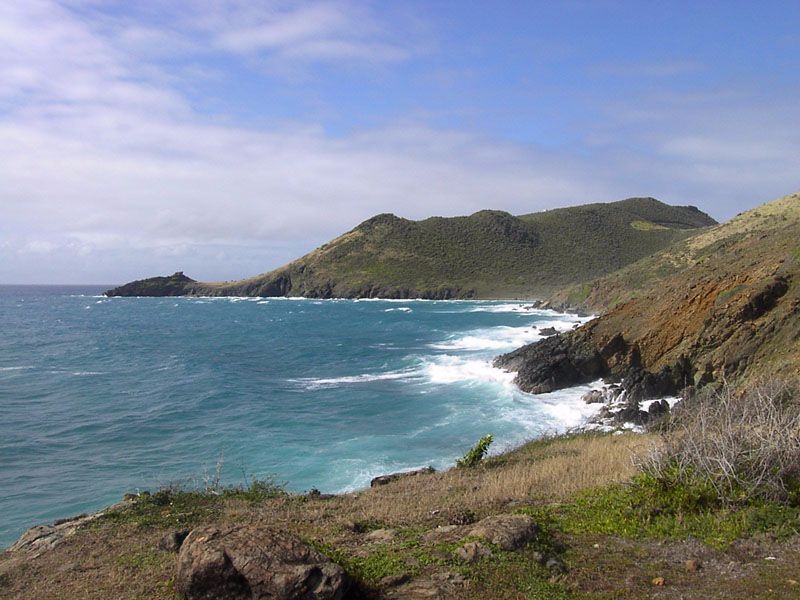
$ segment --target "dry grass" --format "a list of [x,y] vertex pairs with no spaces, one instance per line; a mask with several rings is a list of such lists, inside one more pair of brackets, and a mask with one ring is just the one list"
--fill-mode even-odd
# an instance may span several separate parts
[[581,490],[631,478],[635,471],[633,456],[649,449],[655,441],[654,437],[627,433],[616,436],[582,436],[534,442],[502,456],[490,459],[478,469],[454,469],[440,473],[407,478],[382,488],[377,488],[346,497],[345,518],[399,525],[423,522],[435,522],[466,508],[480,517],[508,504],[561,501]]
[[659,478],[676,478],[682,482],[698,481],[711,486],[722,503],[741,503],[756,499],[771,501],[797,500],[800,489],[800,381],[760,381],[741,391],[726,384],[721,390],[700,395],[675,415],[663,441],[645,464],[646,470]]
[[[405,478],[384,486],[322,500],[291,496],[270,499],[257,504],[234,498],[224,499],[220,511],[193,524],[251,522],[289,531],[306,539],[332,543],[355,554],[366,552],[360,527],[405,527],[421,531],[445,524],[465,514],[479,518],[520,505],[559,501],[582,489],[629,478],[634,471],[632,455],[648,447],[655,439],[648,436],[625,434],[616,436],[581,436],[533,442],[507,454],[489,459],[475,469],[457,469]],[[36,559],[19,561],[19,557],[0,556],[0,574],[5,578],[0,593],[1,598],[175,598],[171,583],[175,556],[155,549],[156,541],[172,528],[167,526],[143,528],[132,523],[103,523],[83,530],[52,551]]]
[[[469,513],[477,519],[489,514],[508,512],[519,506],[571,502],[578,491],[628,479],[635,471],[633,458],[659,443],[657,436],[626,434],[614,436],[579,436],[533,442],[505,455],[488,459],[480,467],[407,477],[381,487],[327,499],[299,496],[276,497],[254,504],[241,497],[219,498],[221,510],[205,514],[187,525],[249,523],[286,530],[306,540],[324,544],[350,560],[375,567],[399,565],[412,570],[421,581],[457,569],[465,569],[470,583],[448,598],[467,600],[572,597],[634,598],[651,597],[653,589],[650,582],[654,576],[666,576],[671,597],[761,597],[759,589],[777,590],[768,597],[791,597],[779,592],[788,590],[799,553],[791,544],[757,551],[757,556],[776,554],[780,559],[768,563],[749,556],[732,567],[731,556],[677,542],[647,539],[638,540],[577,534],[566,537],[570,570],[566,580],[553,583],[532,557],[522,552],[505,555],[471,566],[455,566],[441,542],[423,542],[424,532]],[[101,521],[84,529],[53,550],[33,560],[0,554],[0,598],[29,600],[59,598],[137,598],[179,600],[173,586],[175,555],[155,548],[160,537],[177,526],[161,520],[148,527],[125,520]],[[372,544],[365,541],[365,529],[392,526],[400,531],[402,543]],[[700,576],[684,571],[683,560],[701,557],[705,569]],[[740,595],[744,575],[757,592]],[[176,507],[162,507],[174,513]]]

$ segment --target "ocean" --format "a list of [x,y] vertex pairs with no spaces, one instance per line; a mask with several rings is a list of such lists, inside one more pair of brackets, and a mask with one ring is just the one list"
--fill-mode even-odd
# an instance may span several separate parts
[[522,301],[382,301],[240,298],[103,298],[101,287],[0,286],[0,548],[9,545],[26,527],[97,509],[120,500],[124,493],[201,482],[221,465],[223,482],[237,486],[253,478],[273,477],[290,491],[340,492],[366,487],[374,476],[431,465],[438,469],[449,467],[485,433],[494,434],[494,454],[535,437],[581,425],[594,409],[579,399],[589,386],[538,396],[523,394],[513,384],[513,375],[491,367],[492,357],[540,338],[539,328],[569,330],[585,318],[531,309]]

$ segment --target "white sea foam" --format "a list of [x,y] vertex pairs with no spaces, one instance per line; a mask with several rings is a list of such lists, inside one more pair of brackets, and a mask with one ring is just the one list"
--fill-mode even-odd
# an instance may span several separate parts
[[640,404],[640,410],[644,411],[648,411],[651,404],[658,402],[662,400],[666,400],[670,407],[670,409],[674,407],[676,403],[682,400],[678,397],[663,397],[665,398],[650,400],[642,401]]
[[526,326],[501,326],[472,330],[461,336],[430,344],[429,347],[441,350],[464,350],[471,351],[513,349],[533,342],[542,339],[541,330],[547,328],[553,328],[559,332],[565,332],[589,320],[589,318],[569,315],[557,315],[560,317],[542,321],[541,320]]
[[397,308],[393,308],[385,309],[384,312],[404,312],[408,313],[413,312],[413,309],[409,307],[399,307]]
[[423,360],[424,372],[430,382],[436,384],[450,384],[462,382],[483,382],[500,384],[504,386],[512,386],[515,373],[510,373],[494,367],[489,360],[472,359],[451,355],[442,355],[433,357],[429,357]]
[[0,367],[0,372],[7,372],[25,370],[35,368],[32,366],[12,366],[10,367]]
[[544,413],[559,425],[554,429],[559,432],[578,427],[584,424],[598,413],[603,405],[599,404],[589,404],[583,401],[582,396],[592,389],[596,389],[604,384],[601,380],[593,383],[564,389],[544,394],[532,395],[524,395],[537,403]]
[[93,371],[79,371],[70,373],[74,376],[93,376],[102,375],[105,373]]
[[468,310],[467,312],[479,312],[502,313],[507,313],[511,312],[516,313],[539,314],[543,311],[534,311],[534,309],[530,308],[530,304],[518,303],[508,303],[506,304],[491,304],[475,307]]
[[330,378],[304,378],[290,379],[288,381],[302,385],[305,389],[310,390],[338,387],[349,385],[360,384],[377,381],[392,380],[406,380],[415,379],[420,377],[420,371],[417,369],[407,369],[398,371],[391,371],[383,373],[369,373],[350,376],[346,376]]

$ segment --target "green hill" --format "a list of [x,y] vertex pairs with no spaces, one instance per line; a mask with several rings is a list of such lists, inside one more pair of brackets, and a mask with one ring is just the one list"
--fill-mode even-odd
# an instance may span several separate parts
[[151,278],[108,291],[108,295],[173,295],[177,294],[264,296],[427,298],[501,297],[540,297],[572,283],[587,281],[620,268],[716,223],[712,218],[693,207],[673,207],[651,198],[634,198],[612,203],[586,205],[518,216],[500,211],[485,210],[466,217],[434,217],[415,222],[389,214],[378,215],[308,254],[276,270],[244,280],[220,283],[200,283],[178,274],[170,278]]

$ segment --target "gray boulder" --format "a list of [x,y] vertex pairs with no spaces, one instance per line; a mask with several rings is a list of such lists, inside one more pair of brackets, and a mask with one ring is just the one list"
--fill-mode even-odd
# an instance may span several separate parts
[[281,600],[341,600],[349,587],[349,581],[343,569],[323,555],[290,534],[248,525],[224,528],[204,527],[194,529],[181,545],[175,582],[176,590],[188,600],[210,600],[214,599],[241,600],[260,599]]

